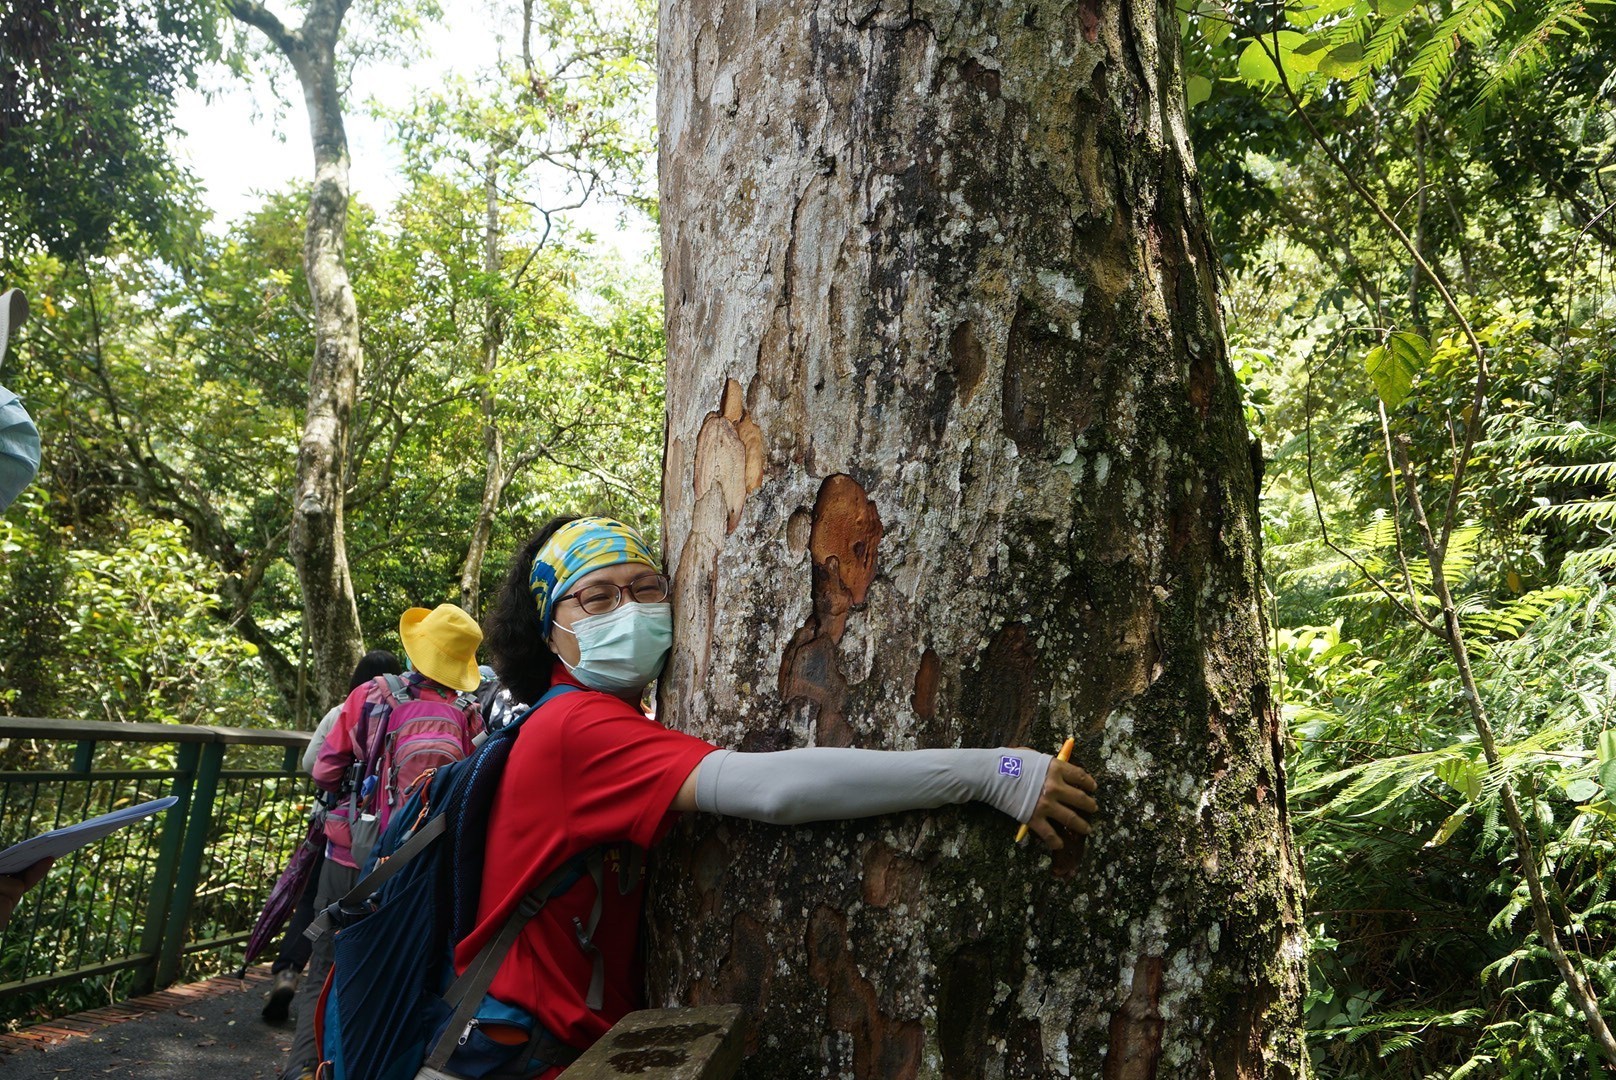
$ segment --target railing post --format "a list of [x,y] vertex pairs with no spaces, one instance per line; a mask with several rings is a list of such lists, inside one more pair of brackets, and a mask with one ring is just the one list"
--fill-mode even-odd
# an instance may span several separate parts
[[227,744],[221,741],[202,744],[195,790],[188,819],[177,873],[175,877],[157,965],[156,980],[159,988],[169,985],[177,978],[190,911],[201,876],[201,865],[206,852],[213,807]]
[[92,771],[96,742],[92,740],[81,740],[76,743],[75,749],[73,771],[87,774]]
[[195,785],[201,748],[199,744],[189,742],[179,744],[176,765],[177,775],[170,793],[179,801],[165,813],[156,861],[151,880],[150,891],[140,947],[141,954],[147,958],[138,968],[132,990],[136,996],[155,989],[159,956],[163,946],[163,936]]

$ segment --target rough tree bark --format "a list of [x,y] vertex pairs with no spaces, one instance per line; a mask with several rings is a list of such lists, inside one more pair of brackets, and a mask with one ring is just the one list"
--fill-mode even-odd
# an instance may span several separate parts
[[687,821],[665,846],[650,917],[652,1003],[740,1001],[757,1019],[749,1077],[1300,1076],[1301,889],[1286,818],[1281,733],[1267,687],[1252,457],[1217,312],[1215,276],[1186,137],[1175,16],[1168,0],[663,2],[659,118],[669,373],[664,519],[679,628],[662,698],[664,720],[722,744],[757,751],[809,744],[878,747],[1056,745],[1069,732],[1101,785],[1103,819],[1079,860],[1011,850],[1012,823],[982,807],[789,830],[712,819]]
[[363,363],[358,313],[346,266],[345,235],[350,193],[349,167],[336,48],[350,0],[308,0],[301,27],[290,31],[274,13],[252,0],[226,0],[233,16],[261,31],[292,66],[305,96],[315,165],[306,225],[304,264],[314,307],[316,348],[309,375],[309,400],[300,444],[289,545],[301,586],[315,672],[315,701],[339,701],[345,696],[349,677],[363,650],[362,632],[349,573],[344,530],[351,424]]

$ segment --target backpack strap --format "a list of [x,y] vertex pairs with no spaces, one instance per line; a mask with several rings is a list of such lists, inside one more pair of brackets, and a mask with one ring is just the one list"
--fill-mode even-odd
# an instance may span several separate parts
[[[383,680],[391,700],[382,702],[383,708],[372,710],[366,718],[368,723],[374,725],[374,730],[367,729],[363,734],[365,746],[361,783],[370,776],[377,775],[381,765],[392,709],[413,700],[411,684],[404,677],[392,674],[384,674],[378,677]],[[382,786],[379,776],[373,793],[374,798],[365,798],[362,794],[356,799],[351,799],[350,817],[357,816],[357,802],[367,802],[374,807],[375,800],[384,797],[379,793]]]
[[[379,863],[371,873],[365,876],[333,906],[349,913],[360,913],[370,896],[380,889],[383,884],[398,873],[418,854],[445,832],[447,825],[446,817],[440,814],[426,820],[424,825],[389,857]],[[305,931],[305,937],[312,941],[317,940],[329,930],[332,919],[331,907],[318,915]]]
[[618,877],[619,879],[619,895],[628,895],[639,884],[644,872],[644,851],[633,844],[622,844],[619,849],[620,860]]
[[380,677],[384,680],[390,694],[393,698],[396,704],[403,705],[414,699],[409,681],[402,676],[394,674],[384,674]]
[[486,944],[444,995],[444,1001],[455,1011],[426,1061],[427,1068],[443,1070],[459,1043],[460,1036],[474,1017],[505,958],[528,922],[555,896],[566,891],[580,878],[578,859],[573,859],[554,872],[524,897],[496,937]]
[[569,684],[558,684],[549,688],[536,703],[511,722],[490,735],[478,748],[479,764],[473,767],[472,781],[464,785],[458,800],[444,811],[451,818],[452,868],[451,872],[452,914],[449,939],[458,941],[470,934],[477,924],[481,878],[486,862],[487,828],[493,800],[503,776],[503,762],[513,746],[526,719],[557,698],[581,688]]
[[587,868],[596,888],[596,894],[587,929],[578,917],[574,916],[572,921],[579,946],[592,960],[592,976],[586,999],[586,1006],[593,1011],[599,1011],[603,1006],[604,984],[604,956],[593,939],[603,912],[604,892],[604,848],[597,847],[588,852]]
[[512,731],[547,704],[559,697],[572,692],[582,692],[582,688],[569,683],[555,683],[540,698],[538,702],[527,709],[505,726],[500,731]]

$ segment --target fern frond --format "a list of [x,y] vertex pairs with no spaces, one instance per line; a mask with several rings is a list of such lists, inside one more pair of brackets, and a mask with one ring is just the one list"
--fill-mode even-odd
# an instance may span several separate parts
[[1562,572],[1570,574],[1579,574],[1590,571],[1616,569],[1616,544],[1583,551],[1574,552],[1566,556],[1562,564]]
[[1520,519],[1525,523],[1542,520],[1550,520],[1575,525],[1586,525],[1609,527],[1616,523],[1616,499],[1591,499],[1582,501],[1533,507]]
[[1607,487],[1616,487],[1616,461],[1603,461],[1571,465],[1543,465],[1530,468],[1525,472],[1525,479],[1576,485],[1598,484]]
[[1579,454],[1598,451],[1616,451],[1616,433],[1574,422],[1555,427],[1551,430],[1540,424],[1533,424],[1513,442],[1523,450],[1563,454]]
[[1502,25],[1506,17],[1505,5],[1512,6],[1514,0],[1464,0],[1435,29],[1431,36],[1419,49],[1405,73],[1417,82],[1410,102],[1409,115],[1416,119],[1425,114],[1434,104],[1443,84],[1448,77],[1461,42],[1479,45],[1490,39]]
[[1516,638],[1559,603],[1580,598],[1585,593],[1582,589],[1566,586],[1552,586],[1529,592],[1497,606],[1486,606],[1486,600],[1479,598],[1469,598],[1459,605],[1459,613],[1465,628],[1500,637]]
[[1521,36],[1494,69],[1484,84],[1470,113],[1478,116],[1507,88],[1542,70],[1549,59],[1549,44],[1555,36],[1586,33],[1589,16],[1585,0],[1551,0],[1545,12],[1535,25]]

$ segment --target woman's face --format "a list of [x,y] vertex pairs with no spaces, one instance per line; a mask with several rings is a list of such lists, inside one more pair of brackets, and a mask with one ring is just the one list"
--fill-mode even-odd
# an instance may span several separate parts
[[[643,563],[634,562],[619,564],[594,571],[577,580],[568,590],[568,596],[556,605],[553,616],[553,627],[549,640],[552,651],[569,666],[576,666],[581,658],[577,638],[569,631],[576,622],[589,616],[581,607],[576,594],[594,584],[627,585],[643,575],[657,573],[656,568]],[[624,604],[635,602],[631,594],[622,593],[619,601]]]

